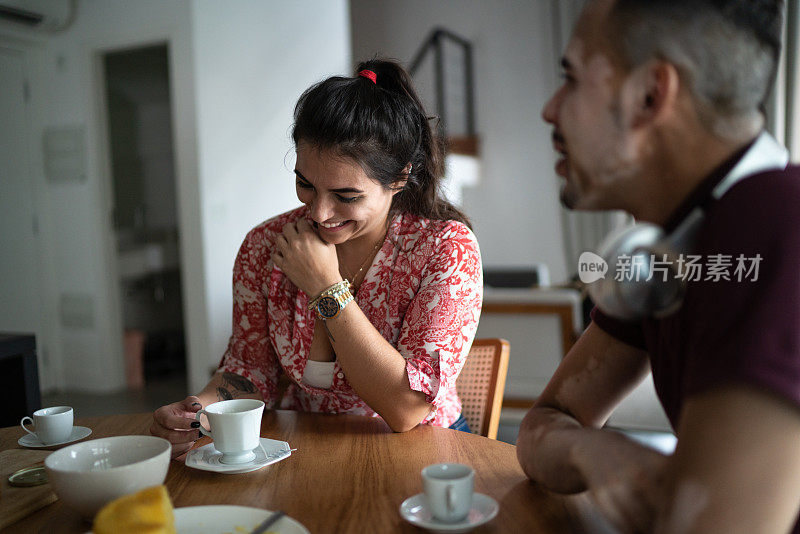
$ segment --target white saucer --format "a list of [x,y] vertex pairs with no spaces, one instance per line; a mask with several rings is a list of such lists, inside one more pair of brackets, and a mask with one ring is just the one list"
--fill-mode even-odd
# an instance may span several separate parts
[[213,443],[191,450],[187,455],[185,462],[187,466],[197,469],[228,474],[239,474],[254,471],[291,456],[291,450],[287,442],[274,440],[266,438],[260,438],[260,446],[254,450],[256,456],[252,461],[240,464],[225,464],[221,462],[222,453],[215,449]]
[[27,433],[18,440],[18,444],[24,447],[31,448],[48,448],[68,444],[85,438],[91,434],[92,430],[86,427],[80,426],[74,426],[70,435],[67,440],[61,442],[50,444],[44,444],[36,437]]
[[474,493],[472,506],[466,518],[458,522],[452,523],[444,523],[434,518],[428,506],[428,500],[423,492],[405,500],[400,507],[400,515],[411,524],[433,531],[456,533],[466,532],[493,519],[497,515],[499,508],[498,504],[492,497],[479,493]]

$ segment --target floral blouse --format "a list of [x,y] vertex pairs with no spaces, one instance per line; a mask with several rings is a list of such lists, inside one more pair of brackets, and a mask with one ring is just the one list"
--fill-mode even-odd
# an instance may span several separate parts
[[[355,301],[372,324],[404,357],[411,388],[424,393],[433,408],[422,423],[447,427],[461,414],[461,403],[456,392],[456,379],[463,366],[477,328],[482,302],[482,273],[480,253],[475,235],[463,224],[455,221],[435,221],[408,214],[397,214],[392,219],[385,239],[355,296]],[[301,411],[378,416],[351,387],[341,367],[335,362],[331,389],[315,388],[304,383],[302,379],[310,351],[314,329],[315,313],[307,308],[309,296],[297,288],[271,260],[274,243],[285,224],[306,216],[307,208],[301,207],[264,222],[249,232],[238,253],[233,272],[233,332],[218,370],[242,375],[257,386],[268,406]],[[278,400],[277,382],[282,372],[292,383]]]

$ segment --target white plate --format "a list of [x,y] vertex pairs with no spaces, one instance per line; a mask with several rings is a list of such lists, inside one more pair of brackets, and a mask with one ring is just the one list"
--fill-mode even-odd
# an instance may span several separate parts
[[497,502],[492,498],[480,493],[474,493],[472,506],[466,518],[461,521],[453,523],[444,523],[434,518],[428,506],[428,500],[423,492],[405,500],[400,507],[400,513],[403,519],[416,526],[433,531],[454,533],[464,533],[491,520],[497,515],[499,507]]
[[48,448],[68,444],[85,438],[91,434],[92,430],[86,427],[80,426],[74,426],[72,432],[67,440],[58,443],[48,444],[44,444],[36,437],[27,433],[18,440],[18,444],[24,447],[31,448]]
[[[200,534],[249,533],[274,512],[267,510],[249,507],[230,505],[209,505],[207,506],[183,507],[174,509],[175,527],[178,534]],[[268,529],[267,533],[284,534],[310,534],[308,530],[299,522],[288,516],[284,516]]]
[[214,448],[213,443],[191,450],[187,455],[185,462],[186,466],[202,470],[228,474],[239,474],[254,471],[291,456],[291,449],[287,442],[264,438],[260,438],[260,446],[254,450],[256,456],[252,461],[240,464],[224,464],[220,461],[222,454]]
[[[249,533],[274,512],[267,510],[249,507],[228,505],[211,505],[207,506],[183,507],[174,509],[177,534],[221,534],[229,532],[236,533],[240,532]],[[276,523],[266,531],[281,534],[309,534],[308,529],[291,517],[285,516]]]

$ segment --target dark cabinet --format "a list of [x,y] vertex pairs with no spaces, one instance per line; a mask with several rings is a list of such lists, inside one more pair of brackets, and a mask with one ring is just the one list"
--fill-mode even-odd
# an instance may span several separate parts
[[4,399],[4,406],[0,413],[0,427],[17,426],[24,415],[30,415],[41,407],[36,350],[35,336],[31,334],[0,334],[0,390]]

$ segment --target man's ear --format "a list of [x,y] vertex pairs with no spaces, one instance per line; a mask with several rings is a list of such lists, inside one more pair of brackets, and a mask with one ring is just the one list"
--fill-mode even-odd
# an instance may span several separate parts
[[674,64],[661,60],[652,60],[639,67],[634,75],[635,90],[633,92],[632,102],[628,102],[632,113],[632,126],[640,127],[673,113],[677,104],[681,81],[680,75]]

